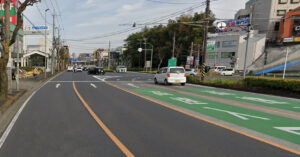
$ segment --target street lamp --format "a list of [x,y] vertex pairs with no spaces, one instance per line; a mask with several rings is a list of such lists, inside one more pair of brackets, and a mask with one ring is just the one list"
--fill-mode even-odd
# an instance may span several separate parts
[[45,69],[44,73],[45,79],[47,76],[47,56],[46,58],[47,54],[47,31],[48,29],[46,29],[46,28],[49,28],[47,26],[47,16],[46,15],[47,11],[51,10],[50,9],[46,9],[45,12],[45,27],[46,27],[45,29]]

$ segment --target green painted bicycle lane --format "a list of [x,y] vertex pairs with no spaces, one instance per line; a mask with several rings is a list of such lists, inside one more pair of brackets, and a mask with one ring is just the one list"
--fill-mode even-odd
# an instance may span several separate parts
[[158,100],[170,103],[174,105],[194,111],[226,122],[258,132],[280,139],[299,145],[300,145],[300,121],[283,117],[265,113],[253,110],[216,102],[192,96],[190,96],[166,90],[158,89],[132,89],[134,92],[150,97],[154,98]]
[[300,102],[293,101],[289,100],[282,100],[274,98],[259,96],[252,94],[246,94],[230,91],[215,89],[196,88],[189,88],[185,89],[179,89],[185,91],[199,94],[209,96],[221,98],[231,100],[258,105],[263,106],[275,108],[285,110],[296,112],[300,113]]

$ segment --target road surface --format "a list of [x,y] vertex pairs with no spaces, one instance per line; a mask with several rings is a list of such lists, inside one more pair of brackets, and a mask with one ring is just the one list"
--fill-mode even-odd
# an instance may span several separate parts
[[214,92],[209,92],[204,88],[189,86],[184,87],[178,86],[153,85],[153,75],[136,73],[108,73],[103,76],[95,76],[89,75],[85,72],[79,73],[65,72],[48,82],[31,97],[17,116],[0,141],[0,157],[39,157],[82,156],[86,157],[101,156],[163,156],[179,157],[186,156],[197,157],[202,156],[213,157],[217,156],[240,157],[267,156],[274,157],[279,156],[290,157],[299,155],[300,149],[298,126],[300,127],[298,105],[297,100],[271,98],[270,102],[287,102],[290,108],[284,107],[277,103],[268,106],[259,99],[238,99],[246,96],[242,93],[236,96],[223,94],[229,91],[221,91],[222,95],[217,95],[215,89],[209,89]]

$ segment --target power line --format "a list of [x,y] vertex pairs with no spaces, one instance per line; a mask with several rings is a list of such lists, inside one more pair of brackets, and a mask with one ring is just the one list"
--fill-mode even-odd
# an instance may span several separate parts
[[[202,1],[201,4],[195,6],[189,7],[179,11],[175,12],[171,14],[160,17],[153,20],[154,21],[145,22],[144,25],[150,25],[152,23],[159,22],[170,18],[179,15],[177,14],[182,14],[191,10],[205,5],[204,1],[203,3]],[[122,30],[115,32],[110,33],[98,36],[96,36],[88,38],[76,39],[78,40],[71,39],[67,39],[65,40],[72,41],[86,41],[90,40],[103,38],[113,36],[122,34],[128,32],[138,29],[142,28],[144,27],[137,27],[133,28],[128,28],[124,30]],[[216,1],[218,0],[214,0]]]
[[187,2],[170,2],[155,0],[147,0],[145,1],[159,3],[166,4],[170,4],[174,5],[175,3],[175,5],[190,4],[195,4],[200,2],[189,2],[191,3]]

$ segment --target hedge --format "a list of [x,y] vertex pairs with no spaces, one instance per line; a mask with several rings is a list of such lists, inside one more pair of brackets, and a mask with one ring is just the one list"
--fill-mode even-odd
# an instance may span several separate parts
[[218,87],[242,90],[257,92],[272,93],[282,93],[283,95],[287,95],[291,94],[300,96],[300,80],[292,79],[282,79],[266,78],[252,77],[248,77],[244,79],[236,80],[226,79],[208,80],[202,81],[198,78],[193,76],[189,76],[188,75],[187,80],[188,83],[205,85]]

